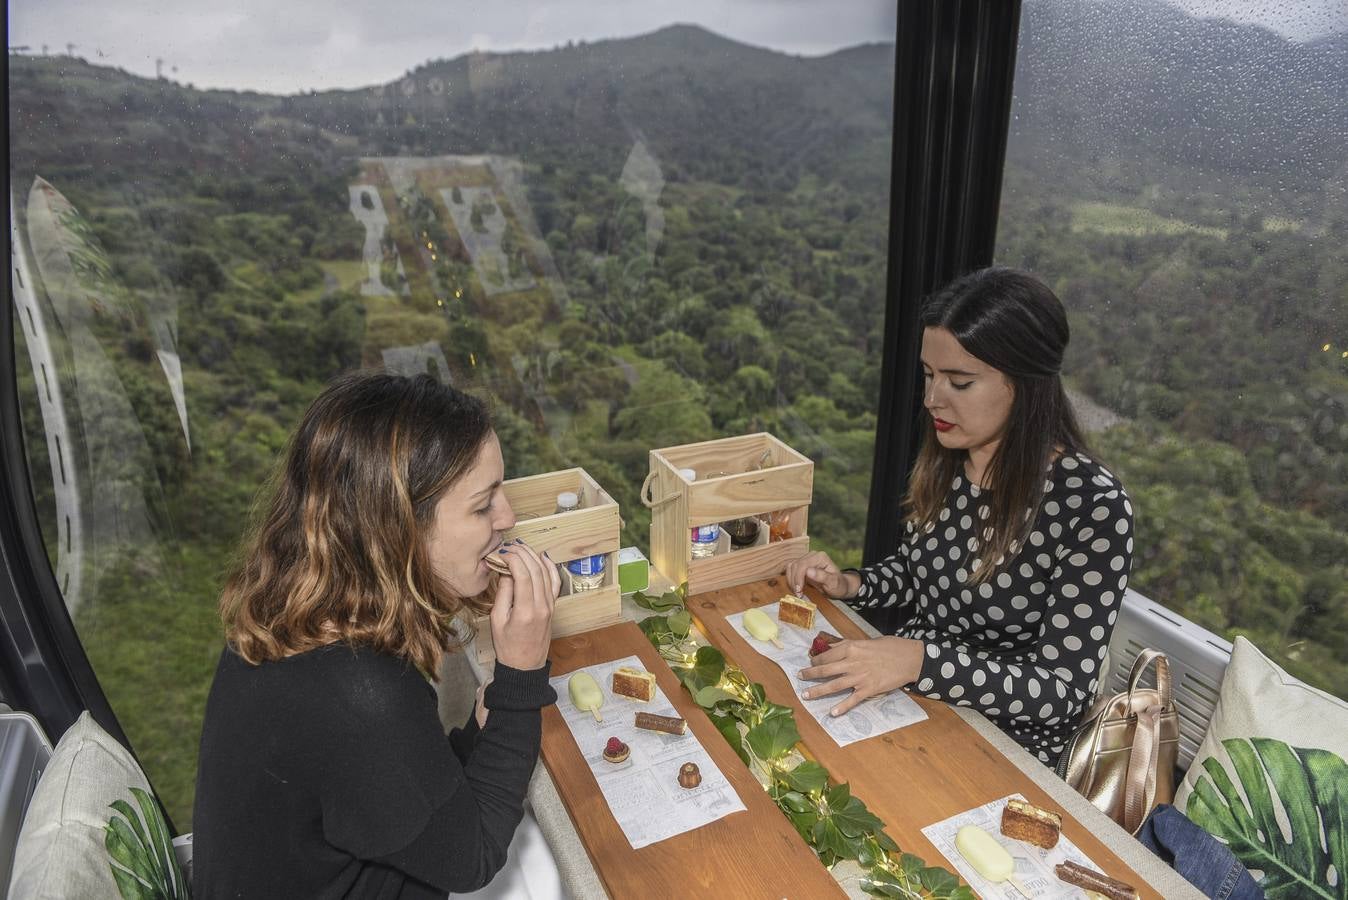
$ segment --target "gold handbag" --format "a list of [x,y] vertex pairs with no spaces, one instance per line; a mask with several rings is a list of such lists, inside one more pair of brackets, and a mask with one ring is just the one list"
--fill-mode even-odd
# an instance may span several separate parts
[[[1155,804],[1172,802],[1180,723],[1172,692],[1168,661],[1163,652],[1147,649],[1138,654],[1129,675],[1127,692],[1097,701],[1068,744],[1057,764],[1057,774],[1098,808],[1134,835]],[[1152,662],[1156,664],[1156,688],[1142,688],[1137,685]]]

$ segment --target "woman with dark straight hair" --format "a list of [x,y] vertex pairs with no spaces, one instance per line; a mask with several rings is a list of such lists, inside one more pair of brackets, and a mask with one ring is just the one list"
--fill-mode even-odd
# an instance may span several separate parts
[[832,711],[839,716],[866,698],[909,685],[922,694],[979,710],[1046,764],[1054,762],[1092,698],[1128,578],[1133,546],[1131,505],[1118,479],[1089,455],[1059,375],[1070,332],[1061,302],[1045,284],[1027,273],[996,266],[961,277],[928,299],[921,310],[925,410],[922,443],[905,500],[905,535],[895,555],[873,566],[841,571],[825,553],[813,552],[786,566],[787,581],[798,592],[807,582],[860,610],[894,608],[899,623],[894,634],[866,641],[843,641],[817,657],[803,677],[826,680],[805,695],[815,697],[850,691]]
[[[556,566],[521,543],[503,544],[502,535],[516,520],[503,491],[503,457],[486,408],[475,398],[423,376],[358,373],[337,379],[313,402],[293,436],[261,516],[219,601],[227,638],[205,708],[194,815],[194,897],[441,897],[487,884],[504,863],[539,750],[542,707],[556,701],[547,677],[552,611],[560,586]],[[455,617],[488,614],[497,658],[493,678],[465,726],[444,735],[431,686],[442,655],[459,647]],[[510,574],[496,577],[486,558],[503,561]]]

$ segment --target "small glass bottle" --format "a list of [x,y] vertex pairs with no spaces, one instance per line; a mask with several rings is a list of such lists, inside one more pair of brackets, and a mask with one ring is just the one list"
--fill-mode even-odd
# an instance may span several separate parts
[[[719,525],[713,523],[690,529],[690,551],[692,558],[698,559],[711,557],[715,554],[721,530]],[[690,482],[696,481],[697,477],[696,471],[690,468],[680,469],[680,474]]]
[[760,518],[749,516],[721,523],[721,527],[730,535],[732,549],[740,549],[754,545],[758,538],[762,524]]
[[[571,560],[564,564],[570,578],[572,593],[594,590],[602,586],[604,578],[605,559],[604,555],[594,555]],[[580,509],[580,500],[577,492],[565,491],[557,495],[555,513],[571,512]]]
[[603,586],[606,557],[602,554],[574,559],[565,564],[570,577],[572,593],[577,593],[596,589]]

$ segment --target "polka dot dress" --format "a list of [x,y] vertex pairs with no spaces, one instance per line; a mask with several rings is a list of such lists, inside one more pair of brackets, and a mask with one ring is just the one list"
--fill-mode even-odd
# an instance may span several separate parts
[[976,524],[989,514],[979,488],[957,476],[935,527],[919,532],[911,522],[896,555],[861,571],[862,589],[848,603],[859,610],[899,606],[898,636],[925,641],[925,659],[914,689],[926,696],[977,709],[1043,762],[1053,765],[1090,702],[1127,583],[1133,548],[1133,509],[1120,483],[1110,472],[1081,453],[1059,458],[1050,468],[1044,501],[1026,546],[988,581],[975,585],[968,582],[979,563]]

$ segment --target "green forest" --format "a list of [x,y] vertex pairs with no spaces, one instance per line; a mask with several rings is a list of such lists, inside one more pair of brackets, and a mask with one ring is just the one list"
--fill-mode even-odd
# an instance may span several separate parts
[[[85,303],[68,308],[44,285],[65,405],[96,484],[84,504],[96,526],[110,496],[137,495],[145,521],[86,535],[88,561],[74,620],[102,685],[178,828],[189,830],[200,719],[222,640],[215,599],[254,503],[306,403],[339,371],[407,359],[491,400],[511,476],[581,465],[621,503],[625,542],[648,549],[649,514],[637,498],[651,448],[766,429],[816,461],[810,538],[844,564],[860,563],[880,379],[894,47],[872,44],[813,59],[747,47],[687,25],[632,39],[430,62],[388,86],[289,97],[205,90],[57,57],[9,57],[11,203],[32,243],[37,177],[69,201],[58,216]],[[1303,179],[1288,185],[1235,159],[1214,180],[1211,160],[1046,140],[1036,124],[1062,112],[1021,95],[1063,89],[1046,82],[1051,46],[1018,76],[1018,106],[1046,118],[1013,123],[996,257],[1039,273],[1068,305],[1073,333],[1067,368],[1071,389],[1110,414],[1091,442],[1133,495],[1139,533],[1132,586],[1225,637],[1244,634],[1301,679],[1348,697],[1348,218],[1341,148],[1301,147]],[[36,496],[54,563],[60,541],[36,378],[19,347],[19,382]],[[163,358],[167,350],[181,360],[184,429]],[[372,258],[363,218],[381,220]],[[102,352],[96,365],[79,357],[91,340]]]

